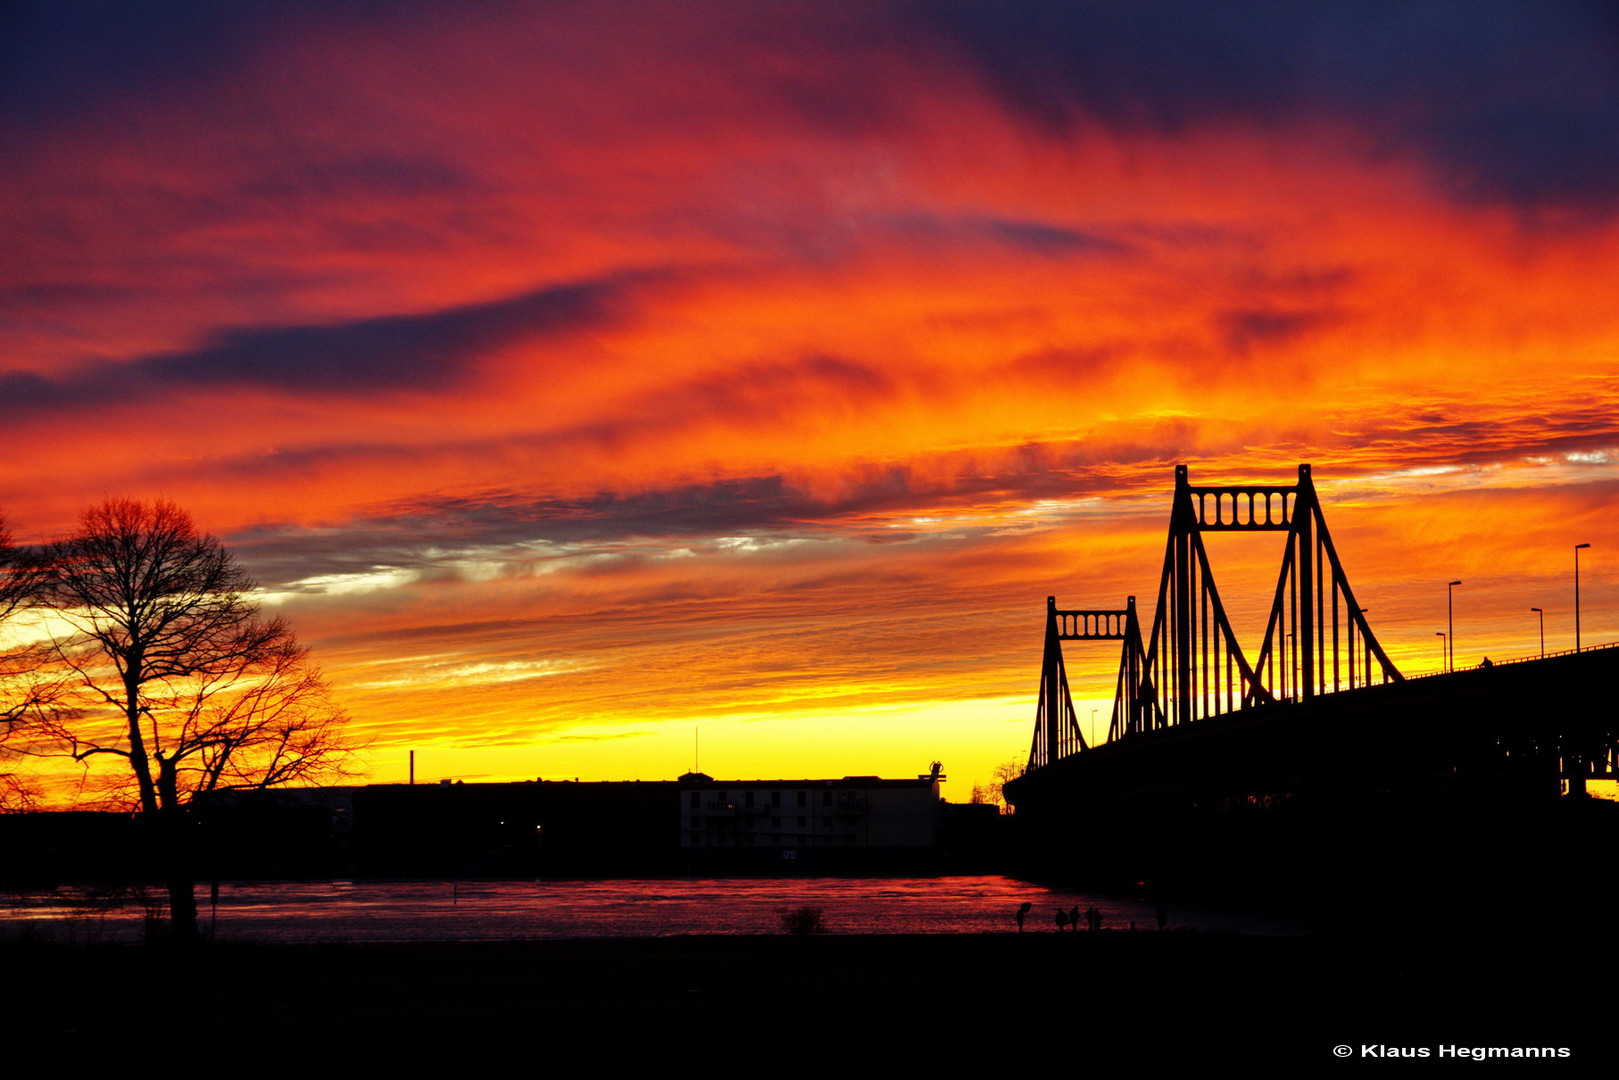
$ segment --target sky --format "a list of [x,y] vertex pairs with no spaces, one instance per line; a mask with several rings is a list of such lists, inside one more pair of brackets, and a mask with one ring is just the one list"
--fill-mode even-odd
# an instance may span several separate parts
[[[1030,747],[1047,595],[1075,608],[1155,597],[1176,464],[1196,483],[1290,483],[1308,461],[1346,572],[1385,649],[1408,675],[1438,669],[1451,579],[1457,664],[1537,653],[1540,606],[1549,650],[1573,647],[1575,543],[1579,543],[1583,642],[1619,640],[1619,53],[1619,17],[1608,3],[607,2],[23,3],[0,18],[0,510],[27,543],[70,532],[83,508],[109,497],[172,498],[232,549],[327,671],[376,782],[451,779],[670,779],[694,766],[721,778],[913,776],[942,760],[955,801]],[[1216,576],[1245,644],[1256,653],[1282,542],[1265,535],[1210,542]],[[1077,709],[1105,728],[1116,654],[1074,646],[1068,656]]]

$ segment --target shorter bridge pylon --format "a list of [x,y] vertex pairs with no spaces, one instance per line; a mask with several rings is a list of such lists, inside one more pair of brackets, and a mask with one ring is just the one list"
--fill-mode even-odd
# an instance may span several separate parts
[[1143,714],[1157,711],[1156,700],[1150,683],[1143,680],[1146,664],[1134,595],[1129,597],[1123,609],[1057,609],[1055,597],[1047,597],[1048,614],[1037,717],[1028,768],[1035,768],[1088,748],[1072,703],[1061,643],[1065,641],[1120,641],[1122,646],[1108,739],[1113,740],[1130,727],[1152,724]]

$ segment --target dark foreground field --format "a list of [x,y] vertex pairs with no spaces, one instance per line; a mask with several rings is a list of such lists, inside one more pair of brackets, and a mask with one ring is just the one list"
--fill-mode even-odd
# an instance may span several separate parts
[[175,1055],[193,1068],[323,1073],[342,1064],[455,1060],[459,1072],[486,1072],[519,1062],[532,1067],[652,1068],[682,1076],[721,1067],[787,1075],[838,1065],[902,1066],[904,1073],[955,1073],[971,1062],[1000,1061],[996,1075],[1051,1072],[1033,1059],[1054,1053],[1065,1074],[1093,1066],[1212,1063],[1341,1066],[1333,1048],[1427,1049],[1437,1062],[1442,1047],[1564,1047],[1571,1053],[1540,1068],[1586,1067],[1609,1058],[1615,983],[1609,951],[1538,937],[1430,940],[1109,931],[1061,935],[1047,931],[1021,935],[937,936],[706,937],[487,944],[220,946],[178,955],[129,947],[77,948],[13,945],[0,950],[10,990],[6,1018],[13,1042],[71,1051],[78,1058],[127,1052],[132,1060]]

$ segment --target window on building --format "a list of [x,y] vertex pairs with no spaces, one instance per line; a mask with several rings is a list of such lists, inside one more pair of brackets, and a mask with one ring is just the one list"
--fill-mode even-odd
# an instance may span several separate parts
[[774,790],[770,793],[771,797],[771,807],[779,807],[781,804],[781,792],[778,790]]
[[822,790],[822,802],[823,806],[828,806],[832,805],[832,790],[828,788]]
[[745,793],[745,805],[751,808],[754,804],[754,792],[750,790]]
[[700,792],[693,790],[690,795],[690,806],[695,809],[700,806]]
[[797,807],[807,807],[807,792],[803,791],[797,791]]

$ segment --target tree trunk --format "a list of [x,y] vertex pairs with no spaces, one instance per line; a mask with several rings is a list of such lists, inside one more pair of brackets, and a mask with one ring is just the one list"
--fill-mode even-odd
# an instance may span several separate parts
[[179,801],[174,764],[160,758],[158,785],[161,803],[158,832],[164,876],[169,898],[171,940],[178,945],[189,945],[201,941],[194,890],[195,877],[191,833],[187,814]]
[[167,882],[170,904],[170,927],[172,940],[177,944],[186,945],[201,941],[194,890],[194,875],[187,869],[177,864],[171,868]]

